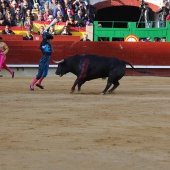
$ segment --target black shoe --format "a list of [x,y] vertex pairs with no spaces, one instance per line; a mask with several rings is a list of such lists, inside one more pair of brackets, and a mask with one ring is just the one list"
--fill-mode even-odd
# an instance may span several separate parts
[[3,75],[0,75],[0,77],[3,77]]
[[34,87],[33,89],[31,86],[30,84],[30,91],[34,91]]
[[12,78],[14,78],[14,72],[12,72]]
[[37,83],[36,86],[40,88],[40,89],[44,89],[44,86],[42,86]]

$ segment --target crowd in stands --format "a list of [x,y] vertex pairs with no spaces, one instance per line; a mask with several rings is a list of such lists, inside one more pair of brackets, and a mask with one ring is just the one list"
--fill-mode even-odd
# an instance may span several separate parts
[[[28,37],[31,30],[32,32],[33,28],[33,22],[36,21],[42,21],[51,23],[55,17],[56,18],[58,23],[59,22],[65,23],[65,26],[61,32],[62,35],[72,35],[69,31],[69,26],[76,27],[85,27],[87,23],[92,23],[93,21],[95,12],[91,10],[91,5],[89,4],[89,0],[0,0],[0,26],[5,26],[5,30],[2,31],[2,33],[7,34],[12,34],[8,31],[11,27],[16,26],[21,26],[25,27],[28,32],[27,31],[27,35]],[[56,34],[54,28],[50,27],[49,31],[54,35]],[[42,34],[43,27],[40,27],[39,34]]]

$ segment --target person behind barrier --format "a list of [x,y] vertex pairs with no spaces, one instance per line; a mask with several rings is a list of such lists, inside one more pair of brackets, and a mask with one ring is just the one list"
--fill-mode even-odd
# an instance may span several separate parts
[[157,11],[156,10],[157,15],[158,13],[159,19],[158,27],[165,27],[166,25],[166,18],[169,13],[169,3],[168,2],[166,3]]
[[64,18],[65,12],[65,11],[60,3],[58,3],[57,8],[56,7],[53,11],[53,16],[56,17],[57,16],[57,12],[60,11],[61,14]]
[[13,19],[12,15],[10,15],[5,19],[4,24],[4,25],[15,26],[15,23]]
[[49,9],[53,12],[56,7],[57,9],[57,2],[59,1],[54,0],[50,0],[49,3]]
[[69,18],[69,16],[74,16],[74,11],[71,9],[67,7],[65,13],[64,18],[63,19],[65,23]]
[[14,16],[19,15],[20,15],[21,20],[23,17],[21,11],[19,7],[17,7],[15,11],[15,12]]
[[1,12],[0,13],[0,26],[3,26],[4,25],[4,21],[5,21]]
[[41,89],[44,89],[44,86],[41,85],[43,79],[47,76],[48,72],[50,59],[53,52],[53,49],[51,43],[53,39],[53,36],[47,32],[44,32],[42,36],[43,36],[43,39],[41,43],[40,44],[40,48],[42,52],[43,55],[39,62],[39,66],[38,73],[34,79],[33,80],[30,86],[30,91],[34,91],[34,85],[37,84],[35,85]]
[[13,18],[15,16],[15,12],[18,7],[18,5],[15,0],[14,0],[11,2],[10,11],[11,11]]
[[[0,42],[0,73],[1,71],[2,68],[6,69],[11,75],[13,79],[14,77],[14,71],[13,71],[7,66],[5,62],[6,58],[6,54],[8,53],[9,49],[9,48],[6,43],[5,43],[1,41]],[[4,75],[0,74],[0,77],[4,77],[2,76]],[[0,37],[0,40],[2,40],[2,37]]]
[[68,20],[66,22],[66,26],[70,26],[75,27],[76,24],[74,20],[74,16],[70,15],[68,18]]
[[33,40],[33,36],[31,34],[31,30],[27,30],[26,35],[27,36],[23,37],[23,40]]
[[45,9],[45,14],[44,12],[43,17],[44,21],[48,21],[49,17],[51,14],[50,10],[49,9]]
[[151,17],[152,11],[147,2],[146,4],[145,2],[144,7],[144,18],[145,24],[145,28],[151,28],[152,26]]
[[33,22],[31,20],[30,16],[27,16],[25,22],[24,23],[24,27],[28,30],[32,30],[33,26]]
[[60,35],[72,35],[72,33],[70,31],[68,26],[64,26],[64,27],[61,32]]
[[85,27],[85,26],[87,19],[84,15],[83,17],[83,14],[81,10],[78,10],[77,16],[76,14],[75,17],[75,21],[76,25],[74,26],[79,27]]
[[11,30],[10,31],[10,27],[7,25],[5,25],[5,29],[3,31],[2,29],[2,34],[12,35],[16,34]]
[[15,21],[14,19],[15,25],[16,26],[23,26],[23,21],[21,19],[20,15],[18,14],[16,15],[15,16]]
[[55,31],[54,26],[51,26],[49,29],[48,33],[50,33],[52,35],[57,35]]
[[35,16],[35,21],[44,21],[43,16],[41,13],[39,14],[37,14],[37,19]]
[[84,34],[82,39],[79,41],[90,41],[92,40],[88,39],[88,34]]
[[44,26],[40,26],[39,31],[36,33],[39,35],[43,35],[44,31]]
[[5,19],[6,10],[10,8],[6,5],[6,3],[5,2],[7,1],[4,2],[2,2],[0,8],[3,16]]

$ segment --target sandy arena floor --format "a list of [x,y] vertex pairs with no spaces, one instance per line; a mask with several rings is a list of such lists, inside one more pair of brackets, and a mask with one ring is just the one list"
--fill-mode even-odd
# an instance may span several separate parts
[[85,83],[82,87],[82,92],[78,93],[77,91],[73,94],[69,93],[75,78],[74,76],[67,75],[61,78],[53,76],[47,77],[43,83],[45,89],[43,90],[36,88],[34,92],[29,91],[29,86],[33,77],[17,76],[13,79],[8,75],[0,79],[0,155],[0,170],[126,170],[169,170],[170,166],[170,78],[150,77],[125,77],[120,81],[120,85],[116,91],[111,94],[101,95],[100,93],[104,88],[106,84],[106,80],[99,79]]

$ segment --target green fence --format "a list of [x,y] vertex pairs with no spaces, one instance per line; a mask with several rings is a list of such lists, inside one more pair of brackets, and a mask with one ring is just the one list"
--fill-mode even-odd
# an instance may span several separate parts
[[[110,21],[95,21],[94,24],[93,40],[96,41],[124,41],[128,35],[135,35],[139,40],[146,39],[150,39],[150,41],[154,41],[157,39],[163,39],[167,42],[170,42],[170,22],[166,22],[166,26],[164,27],[159,28],[155,27],[149,28],[142,28],[141,25],[138,29],[138,23],[134,22],[128,22]],[[154,21],[151,25],[155,25]]]

